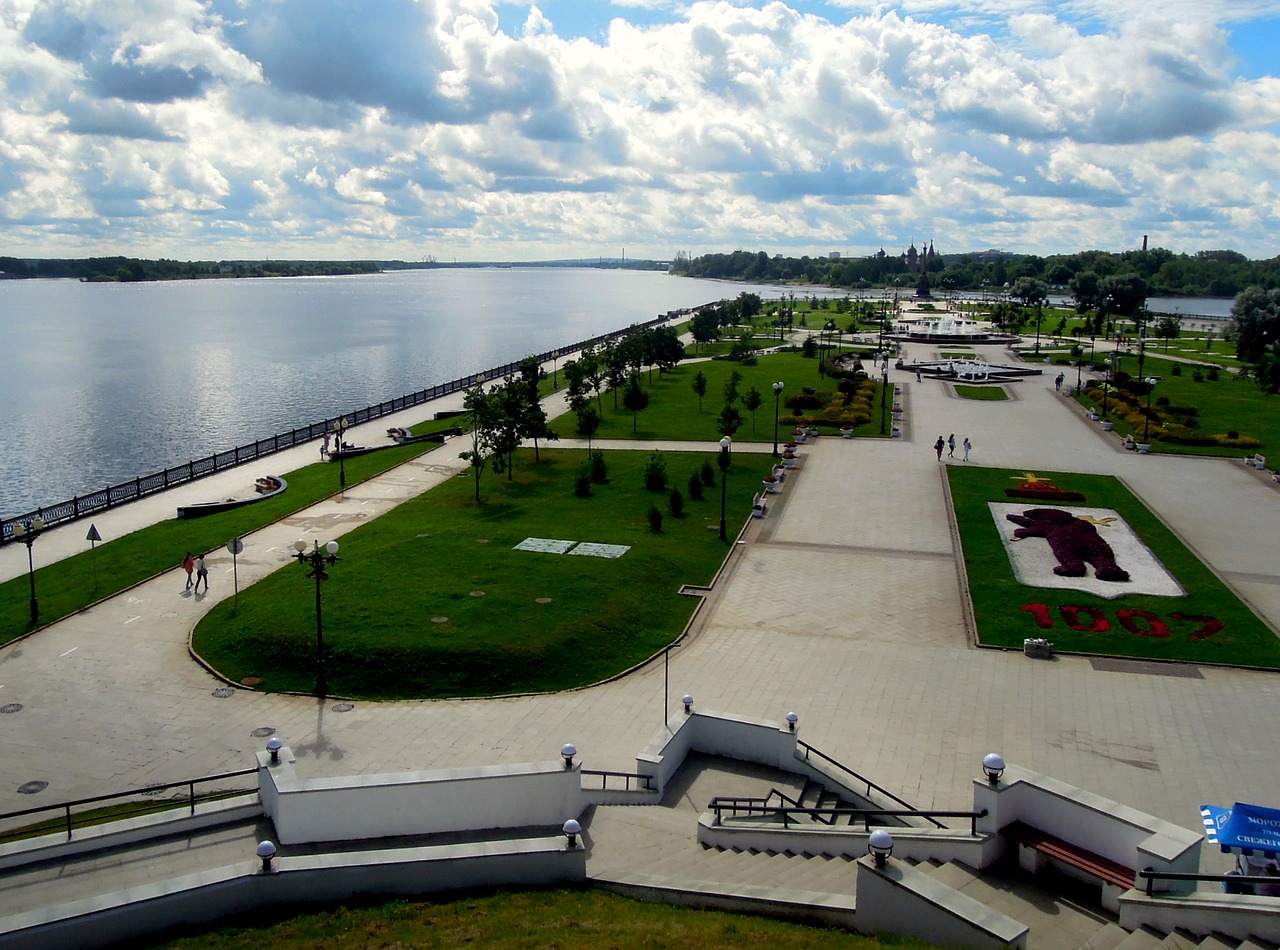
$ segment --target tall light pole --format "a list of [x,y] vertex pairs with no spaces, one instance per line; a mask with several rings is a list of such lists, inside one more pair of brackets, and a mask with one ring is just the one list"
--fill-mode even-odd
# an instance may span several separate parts
[[1154,377],[1148,377],[1143,380],[1147,387],[1148,393],[1146,412],[1144,419],[1144,435],[1143,442],[1149,445],[1149,425],[1151,410],[1152,395],[1156,381],[1158,380]]
[[722,476],[722,499],[719,537],[720,541],[727,541],[726,510],[727,480],[727,474],[731,461],[730,452],[732,439],[726,435],[720,441],[720,453],[717,460]]
[[321,584],[329,576],[325,569],[326,564],[330,566],[338,560],[337,553],[339,547],[337,541],[330,541],[322,548],[317,540],[313,542],[314,546],[311,551],[307,551],[305,540],[299,540],[294,543],[295,557],[304,568],[311,567],[306,576],[315,579],[315,600],[317,663],[316,691],[319,697],[324,698],[328,691],[327,678],[325,667],[323,642]]
[[779,454],[778,445],[779,414],[780,410],[780,395],[784,388],[784,382],[779,381],[772,383],[772,387],[775,397],[775,419],[773,445],[773,456],[777,458]]
[[881,399],[881,420],[880,435],[886,434],[885,410],[888,381],[888,376],[887,357],[883,367]]
[[35,541],[46,526],[43,519],[38,513],[35,517],[25,522],[16,522],[13,527],[13,537],[26,545],[28,552],[30,591],[30,621],[33,627],[39,623],[39,609],[34,576],[33,553],[32,549]]
[[334,423],[340,468],[340,489],[344,494],[346,481],[345,478],[344,449],[343,436],[349,425],[345,418],[340,418]]

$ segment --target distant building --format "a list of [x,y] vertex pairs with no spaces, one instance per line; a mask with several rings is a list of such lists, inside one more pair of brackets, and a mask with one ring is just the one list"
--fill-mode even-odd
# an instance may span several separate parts
[[828,259],[833,260],[840,260],[842,256],[841,251],[831,251],[828,255]]

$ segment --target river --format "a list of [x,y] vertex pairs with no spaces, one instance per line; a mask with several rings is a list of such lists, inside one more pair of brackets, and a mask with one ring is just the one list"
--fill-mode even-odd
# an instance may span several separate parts
[[51,280],[0,280],[0,509],[6,517],[408,393],[656,317],[661,313],[735,296],[745,290],[778,297],[781,289],[674,277],[658,272],[590,269],[498,267],[399,271],[358,277],[207,280],[125,284]]

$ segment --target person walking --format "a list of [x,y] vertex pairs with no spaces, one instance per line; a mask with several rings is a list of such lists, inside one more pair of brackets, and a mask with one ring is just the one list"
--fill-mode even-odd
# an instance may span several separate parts
[[330,437],[330,433],[327,429],[324,433],[322,445],[320,449],[320,455],[322,459],[326,458],[329,453]]
[[205,594],[208,590],[208,572],[205,557],[203,553],[197,560],[195,564],[196,574],[196,578],[194,590],[196,594],[200,593],[200,582],[204,582]]
[[921,367],[917,364],[915,370],[916,374],[916,378],[918,383],[922,381]]
[[949,436],[947,441],[948,449],[948,457],[953,459],[956,445],[956,440],[953,432]]
[[935,450],[938,460],[941,460],[943,450],[945,446],[945,442],[942,436],[940,434],[934,445]]
[[1064,373],[1060,372],[1055,379],[1055,390],[1060,392],[1062,384],[1064,380]]
[[969,460],[969,456],[972,446],[970,439],[965,437],[962,444],[963,450],[963,461],[968,462]]
[[186,585],[186,590],[191,590],[193,586],[193,572],[195,568],[195,559],[189,550],[182,562],[182,566],[185,571],[187,576]]

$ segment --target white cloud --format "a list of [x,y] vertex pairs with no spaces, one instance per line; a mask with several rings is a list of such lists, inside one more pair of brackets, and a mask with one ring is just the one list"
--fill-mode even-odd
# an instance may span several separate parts
[[0,0],[0,214],[12,254],[129,253],[170,257],[217,257],[223,240],[283,257],[305,239],[306,256],[410,257],[467,246],[487,258],[593,254],[601,244],[659,258],[681,250],[894,249],[902,236],[931,237],[947,252],[997,244],[1033,251],[1131,245],[1142,232],[1177,250],[1227,246],[1269,257],[1276,244],[1280,78],[1238,79],[1232,74],[1228,31],[1242,17],[1276,15],[1280,0],[1163,4],[1154,17],[1130,0],[907,2],[892,12],[853,2],[844,21],[832,24],[800,3],[635,3],[670,22],[628,23],[624,4],[600,41],[557,36],[555,20],[530,3],[508,36],[486,0],[386,0],[375,15],[354,0]]

